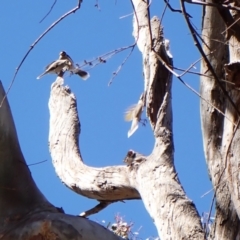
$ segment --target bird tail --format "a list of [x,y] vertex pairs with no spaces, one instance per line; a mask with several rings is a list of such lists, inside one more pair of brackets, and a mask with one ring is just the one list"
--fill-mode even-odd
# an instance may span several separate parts
[[139,124],[138,118],[134,118],[132,121],[132,124],[130,130],[128,132],[128,139],[138,128],[138,122]]
[[80,69],[76,69],[74,72],[74,74],[76,74],[80,76],[83,80],[87,80],[90,76],[91,75],[87,72]]
[[135,110],[137,106],[137,104],[135,104],[129,107],[128,108],[125,113],[124,117],[125,121],[132,121],[135,116],[134,117]]

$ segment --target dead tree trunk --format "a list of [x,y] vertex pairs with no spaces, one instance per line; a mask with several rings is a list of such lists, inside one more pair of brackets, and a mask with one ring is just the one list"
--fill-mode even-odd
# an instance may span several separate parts
[[[209,172],[211,180],[215,189],[216,199],[216,212],[215,221],[210,235],[210,239],[216,239],[227,240],[235,239],[239,231],[239,162],[239,108],[240,92],[236,89],[239,82],[239,62],[233,62],[240,58],[238,56],[239,43],[238,36],[240,33],[239,24],[233,24],[234,31],[230,26],[230,22],[224,23],[221,17],[227,16],[234,21],[228,9],[208,7],[205,7],[203,18],[203,26],[202,35],[205,43],[203,48],[206,55],[217,76],[218,82],[203,59],[202,64],[201,73],[206,74],[201,79],[201,86],[200,90],[203,97],[205,99],[218,109],[225,113],[225,116],[201,99],[201,116],[204,150]],[[220,84],[226,89],[235,106],[231,103],[221,89]],[[223,32],[228,32],[226,39]],[[228,83],[222,81],[224,78]],[[230,38],[228,45],[227,38]],[[226,28],[227,24],[228,30]]]
[[[79,147],[80,121],[77,114],[76,100],[70,89],[61,85],[59,80],[52,84],[51,94],[49,102],[50,116],[50,125],[49,144],[54,166],[58,175],[63,183],[72,190],[87,197],[96,199],[102,202],[108,202],[127,199],[142,199],[147,210],[153,219],[157,228],[161,239],[205,239],[205,235],[201,225],[200,218],[192,201],[188,199],[179,181],[174,167],[172,121],[171,91],[172,75],[164,65],[172,66],[172,61],[166,53],[164,37],[159,21],[155,16],[150,22],[148,14],[148,4],[140,0],[133,0],[135,16],[134,17],[134,37],[143,56],[143,67],[145,88],[144,93],[147,113],[155,138],[155,143],[153,151],[149,156],[144,156],[136,153],[137,159],[134,154],[127,154],[128,166],[117,166],[102,168],[94,168],[86,166],[83,162]],[[162,63],[158,60],[161,59]]]
[[[7,240],[45,239],[60,239],[64,240],[75,239],[93,240],[100,239],[104,240],[109,239],[116,240],[120,238],[100,225],[84,218],[71,216],[65,214],[59,209],[50,204],[38,189],[33,180],[20,148],[15,127],[7,99],[5,99],[0,111],[0,239]],[[1,82],[0,83],[0,99],[2,100],[5,95]]]

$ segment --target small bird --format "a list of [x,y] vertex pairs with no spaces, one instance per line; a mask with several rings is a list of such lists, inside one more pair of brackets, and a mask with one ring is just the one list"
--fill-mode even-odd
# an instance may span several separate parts
[[129,107],[125,114],[125,121],[132,121],[131,127],[129,131],[128,132],[128,139],[138,128],[138,124],[141,120],[141,116],[144,106],[144,93],[142,93],[137,104],[133,105]]
[[65,51],[61,51],[59,54],[59,60],[67,60],[71,63],[70,64],[69,70],[74,69],[74,63],[72,59]]
[[36,78],[39,79],[46,74],[52,73],[59,74],[63,71],[63,72],[69,69],[71,64],[69,60],[65,59],[66,60],[58,60],[54,61],[48,65],[46,67],[44,73],[43,73]]
[[78,66],[76,67],[72,59],[65,51],[61,51],[59,54],[59,59],[62,60],[68,60],[70,63],[70,68],[68,70],[75,74],[79,75],[83,80],[87,80],[90,76],[90,74],[88,72],[81,70]]

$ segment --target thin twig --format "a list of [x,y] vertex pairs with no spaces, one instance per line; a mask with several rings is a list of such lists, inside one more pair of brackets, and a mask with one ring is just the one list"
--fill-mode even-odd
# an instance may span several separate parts
[[[175,69],[183,71],[184,72],[180,75],[179,76],[181,77],[187,73],[192,73],[202,76],[205,76],[203,75],[205,74],[203,74],[189,71],[191,70],[190,69],[194,67],[196,63],[197,63],[203,59],[203,57],[200,58],[193,63],[185,70],[179,69],[175,67],[172,68]],[[207,55],[207,56],[212,54],[214,51],[212,51],[208,54]],[[210,78],[212,78],[207,75],[204,75]]]
[[[217,184],[212,188],[200,196],[202,198],[209,194],[210,193],[215,190],[215,187],[218,187],[222,185],[223,184],[225,184],[228,179],[232,177],[232,175],[230,176],[225,178],[225,180],[220,183]],[[236,170],[231,173],[234,173],[240,171],[238,170],[240,169],[236,169]],[[221,177],[223,172],[220,174]],[[224,169],[225,171],[225,168]]]
[[181,83],[182,83],[193,92],[199,97],[212,107],[220,113],[235,126],[237,125],[231,121],[221,110],[216,107],[211,103],[201,96],[201,94],[200,94],[194,89],[183,80],[177,73],[173,71],[159,55],[153,48],[152,52],[153,51],[159,60],[166,68],[167,69],[175,76],[179,79]]
[[42,18],[42,21],[41,19],[39,23],[42,23],[46,17],[50,14],[53,8],[57,1],[58,0],[54,0],[54,1],[50,9],[46,15]]
[[[227,148],[225,156],[225,162],[224,166],[225,164],[224,168],[221,173],[217,183],[216,188],[212,201],[212,203],[210,211],[213,211],[212,210],[212,208],[214,200],[216,196],[216,193],[218,189],[220,184],[219,184],[221,180],[223,174],[227,167],[227,158],[230,148],[231,145],[234,137],[239,126],[240,122],[240,118],[239,116],[236,126],[235,124],[235,128],[231,137],[231,139],[227,147]],[[207,221],[207,225],[209,222],[210,216]],[[211,212],[210,213],[209,215],[211,215]]]
[[78,215],[81,217],[85,217],[85,218],[93,214],[95,214],[102,210],[112,203],[117,201],[100,201],[99,204],[92,208]]
[[[150,43],[151,51],[153,49],[152,34],[151,26],[150,19],[150,8],[149,3],[148,5],[148,9],[147,7],[148,11],[148,23],[149,33],[150,39]],[[146,2],[148,3],[148,1]]]
[[[192,21],[189,20],[189,22],[190,22],[193,27],[194,25],[193,29],[194,29],[194,32],[196,35],[202,42],[209,50],[210,52],[211,49],[210,48],[199,33],[197,32],[196,27],[192,22]],[[194,28],[195,27],[195,30]]]
[[[216,39],[210,38],[207,36],[201,33],[201,36],[206,37],[208,37],[210,39],[208,40],[214,41],[220,43],[222,43],[224,45],[229,45],[228,40],[224,41],[226,42],[221,41],[218,39]],[[204,29],[208,29],[206,28],[201,28]]]
[[30,164],[27,165],[30,166],[31,166],[40,164],[47,161],[48,160],[44,160],[42,161]]
[[221,4],[210,2],[194,0],[189,0],[185,1],[191,4],[194,4],[199,5],[208,6],[225,9],[240,11],[240,7],[228,5],[229,4]]
[[[163,12],[160,19],[160,26],[161,26],[163,19],[164,16],[169,2],[169,0],[164,0],[166,4],[164,8]],[[166,3],[166,1],[167,1],[167,2]]]
[[108,84],[108,86],[110,86],[115,78],[121,70],[123,66],[127,61],[131,55],[136,45],[136,43],[131,49],[131,50],[127,56],[123,61],[116,71],[113,73],[113,75]]
[[[212,77],[206,74],[203,74],[201,73],[188,70],[187,73],[194,74],[194,75],[203,76],[208,78],[213,79]],[[236,84],[232,82],[228,81],[224,79],[220,79],[220,81],[224,82],[231,85],[236,86]],[[175,67],[173,67],[173,69],[185,72],[186,70],[181,68]],[[240,90],[240,89],[236,88],[234,89],[236,90]],[[182,76],[181,74],[180,76]]]
[[[216,196],[216,192],[215,192],[211,202],[211,204],[208,217],[207,220],[207,225],[208,225],[210,220],[211,214],[213,207],[214,201]],[[214,234],[214,236],[215,236],[215,235]]]
[[84,59],[84,64],[79,64],[79,68],[80,66],[81,68],[87,65],[88,66],[90,66],[90,68],[88,68],[88,70],[93,68],[100,64],[105,63],[106,63],[108,59],[109,59],[115,55],[126,50],[130,48],[133,48],[136,43],[130,45],[129,46],[123,47],[113,50],[110,51],[97,57],[92,60],[87,61],[85,60]]
[[[170,5],[169,0],[164,0],[164,1],[169,9],[173,12],[177,12],[182,13],[182,11],[178,9],[175,9]],[[193,17],[189,14],[187,15],[191,18]]]
[[[109,87],[112,83],[114,79],[120,71],[121,70],[123,66],[127,61],[131,55],[137,43],[139,36],[139,23],[138,18],[137,16],[135,7],[132,1],[132,0],[131,1],[131,2],[133,9],[135,16],[134,14],[137,24],[137,36],[135,40],[135,43],[131,46],[131,50],[127,56],[123,61],[121,65],[118,68],[116,72],[114,72],[114,74],[112,78],[110,80],[108,84]],[[150,4],[149,2],[149,4],[148,7]]]
[[172,8],[172,7],[169,2],[169,0],[164,0],[164,1],[169,9],[173,12],[177,12],[182,13],[182,11],[181,10]]
[[135,13],[132,13],[124,15],[120,17],[118,18],[121,19],[134,15],[133,14]]
[[240,16],[239,18],[235,20],[232,24],[226,27],[226,29],[221,33],[224,34],[226,32],[235,24],[240,20]]
[[20,69],[25,60],[29,54],[38,42],[54,27],[62,20],[68,16],[69,15],[76,12],[79,8],[80,10],[82,0],[78,0],[78,3],[76,7],[66,13],[48,27],[48,29],[46,29],[30,47],[26,54],[25,55],[16,69],[16,70],[8,88],[5,95],[2,100],[0,104],[0,107],[2,107],[2,105],[10,90]]
[[212,66],[204,52],[198,39],[196,36],[195,32],[196,32],[189,20],[187,15],[185,7],[184,0],[180,0],[182,11],[187,24],[193,38],[194,42],[196,46],[203,58],[208,68],[213,76],[215,80],[218,84],[220,88],[223,92],[226,97],[229,101],[237,113],[240,118],[240,113],[237,107],[222,84],[214,70]]
[[[195,72],[190,70],[188,70],[188,73],[193,74],[200,76],[209,77],[207,78],[212,78],[212,77],[206,74],[203,74],[199,72]],[[173,69],[178,70],[184,72],[187,70],[181,68],[175,67],[173,65]]]
[[[179,76],[181,77],[185,75],[185,74],[189,72],[189,70],[195,66],[195,64],[202,60],[202,57],[200,58],[193,63],[180,75]],[[210,54],[211,54],[211,53],[210,52]]]

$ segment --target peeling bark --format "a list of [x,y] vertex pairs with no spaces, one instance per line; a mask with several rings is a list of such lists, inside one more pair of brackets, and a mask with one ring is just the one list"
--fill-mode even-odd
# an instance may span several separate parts
[[[235,126],[230,122],[225,121],[224,128],[223,144],[225,155],[226,163],[226,167],[227,183],[229,188],[231,192],[231,197],[235,210],[238,215],[238,219],[240,216],[240,177],[239,173],[240,163],[240,158],[239,160],[240,152],[239,146],[240,138],[240,130],[239,126],[240,118],[240,114],[236,112],[230,104],[226,104],[226,116],[230,118],[238,126]],[[240,54],[240,20],[239,22],[240,15],[238,11],[230,11],[235,27],[235,28],[239,29],[231,34],[229,41],[229,48],[230,56],[228,65],[225,65],[226,77],[228,81],[233,84],[227,84],[227,88],[229,95],[235,104],[236,108],[240,111],[240,90],[239,92],[240,80],[239,60]],[[240,6],[240,1],[235,1],[231,4],[235,6]]]
[[[229,239],[227,240],[235,239],[238,231],[239,221],[231,200],[231,192],[227,183],[228,181],[228,175],[226,171],[226,153],[228,156],[228,150],[229,143],[234,127],[235,119],[228,113],[228,109],[232,108],[226,99],[217,83],[209,72],[205,62],[202,60],[201,73],[206,75],[201,77],[200,92],[203,98],[226,114],[226,118],[215,109],[208,105],[206,101],[200,100],[201,118],[204,150],[210,177],[216,192],[216,212],[215,221],[211,232],[210,233],[210,239]],[[225,24],[221,19],[217,9],[210,7],[205,7],[203,18],[203,25],[202,36],[206,45],[203,45],[203,49],[216,73],[219,79],[224,79],[224,64],[226,64],[228,60],[228,48],[225,44],[226,39],[222,33],[225,29]]]

